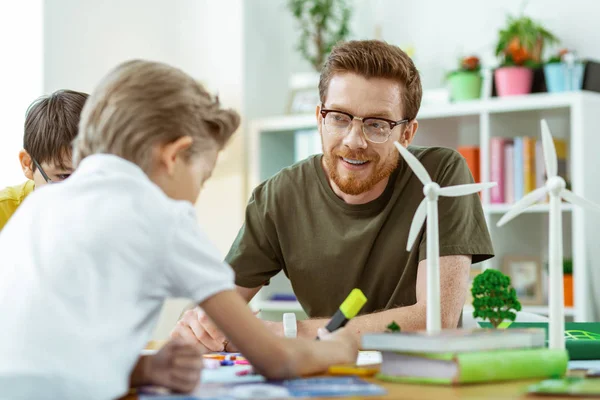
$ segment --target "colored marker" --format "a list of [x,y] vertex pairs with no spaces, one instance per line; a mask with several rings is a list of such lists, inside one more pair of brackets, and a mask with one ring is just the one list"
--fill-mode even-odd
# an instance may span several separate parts
[[220,360],[212,359],[204,359],[203,362],[204,368],[209,369],[216,369],[220,367]]
[[226,360],[235,360],[239,358],[240,357],[233,354],[205,354],[203,357],[207,359]]
[[250,375],[254,375],[254,373],[253,369],[247,369],[245,370],[237,371],[236,374],[236,376],[243,376]]
[[328,374],[333,375],[352,375],[363,376],[367,377],[372,376],[378,373],[380,369],[380,364],[374,365],[356,366],[354,363],[349,365],[338,365],[330,366],[328,370]]
[[333,316],[325,328],[328,332],[332,332],[346,325],[350,319],[354,318],[362,308],[368,299],[359,288],[354,288]]

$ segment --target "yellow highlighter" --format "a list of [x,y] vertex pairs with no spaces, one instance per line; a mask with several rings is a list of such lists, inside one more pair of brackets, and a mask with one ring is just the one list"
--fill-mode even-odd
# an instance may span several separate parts
[[349,364],[347,365],[334,365],[329,367],[328,372],[329,375],[354,375],[366,377],[372,376],[380,372],[380,364],[374,365],[370,365],[358,366],[355,364]]
[[346,325],[348,321],[357,315],[366,302],[367,299],[361,290],[357,288],[354,288],[333,316],[325,328],[327,331],[332,332]]

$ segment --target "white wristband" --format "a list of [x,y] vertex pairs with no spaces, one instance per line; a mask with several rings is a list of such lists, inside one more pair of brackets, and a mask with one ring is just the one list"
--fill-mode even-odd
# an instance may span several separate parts
[[290,338],[296,338],[297,336],[297,324],[296,317],[295,313],[284,313],[283,318],[283,324],[284,336]]

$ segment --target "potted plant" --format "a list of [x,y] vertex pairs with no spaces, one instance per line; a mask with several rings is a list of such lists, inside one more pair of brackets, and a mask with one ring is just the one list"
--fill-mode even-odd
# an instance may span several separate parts
[[549,58],[544,67],[544,75],[548,92],[561,92],[573,90],[580,90],[582,86],[584,71],[584,64],[576,59],[575,53],[567,49],[561,49],[558,53]]
[[349,28],[349,22],[351,15],[351,9],[347,0],[288,0],[288,6],[299,25],[301,33],[297,46],[297,49],[304,58],[311,64],[316,72],[320,71],[328,55],[335,44],[346,39],[350,33]]
[[505,29],[500,30],[498,42],[496,48],[496,55],[500,57],[501,66],[495,70],[494,74],[497,92],[499,96],[519,95],[531,93],[533,78],[533,68],[540,66],[544,45],[557,43],[558,39],[554,35],[527,16],[514,17],[509,15],[507,21],[507,25]]
[[568,259],[563,261],[563,279],[564,301],[564,307],[573,307],[573,277],[572,273],[573,271],[573,267],[572,260]]
[[501,324],[503,320],[509,320],[514,321],[516,317],[515,311],[520,311],[522,307],[517,298],[516,291],[511,285],[510,277],[495,269],[486,269],[485,271],[474,278],[471,290],[473,298],[473,317],[476,318],[488,319],[495,329]]
[[450,72],[447,76],[448,83],[450,88],[450,96],[452,101],[457,101],[477,99],[480,98],[482,85],[481,67],[479,58],[475,56],[468,56],[460,60],[458,69]]

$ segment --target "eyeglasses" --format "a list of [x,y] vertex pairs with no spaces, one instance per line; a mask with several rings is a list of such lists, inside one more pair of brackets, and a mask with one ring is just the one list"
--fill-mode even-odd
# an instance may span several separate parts
[[362,130],[367,140],[374,143],[383,143],[387,141],[391,134],[393,129],[397,126],[409,122],[409,119],[403,119],[398,121],[394,121],[382,118],[366,117],[368,118],[358,117],[354,116],[348,113],[336,110],[326,109],[321,109],[321,113],[326,131],[331,135],[345,135],[349,133],[351,124],[354,119],[361,121],[362,125]]
[[53,183],[61,182],[68,178],[71,175],[69,174],[58,175],[59,179],[54,181],[51,179],[49,177],[38,162],[34,159],[33,158],[33,162],[36,167],[40,172],[45,181],[50,184]]

